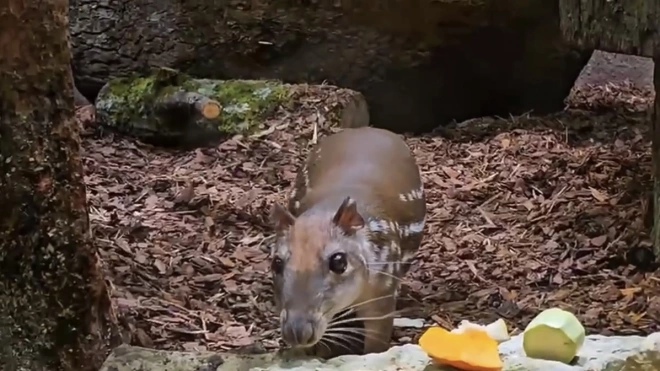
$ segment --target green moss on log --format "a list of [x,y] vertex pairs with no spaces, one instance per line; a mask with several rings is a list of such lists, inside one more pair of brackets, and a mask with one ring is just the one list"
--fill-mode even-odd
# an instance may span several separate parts
[[[111,80],[100,92],[96,102],[96,106],[101,123],[125,133],[149,141],[181,141],[191,136],[214,137],[249,133],[289,100],[288,86],[276,80],[227,80],[195,79],[174,70],[163,68],[149,76],[133,76]],[[179,93],[199,95],[217,101],[223,107],[220,116],[210,119],[204,117],[190,107],[163,110],[157,106],[165,99]]]
[[185,88],[213,98],[221,103],[223,107],[222,121],[219,127],[220,131],[229,133],[249,131],[256,126],[279,106],[287,102],[288,94],[287,90],[283,84],[277,81],[247,80],[229,80],[225,81],[205,79],[190,80],[185,84]]

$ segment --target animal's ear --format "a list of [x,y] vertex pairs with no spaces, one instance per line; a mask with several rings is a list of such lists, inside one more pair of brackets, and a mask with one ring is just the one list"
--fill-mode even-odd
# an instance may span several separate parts
[[358,211],[356,201],[349,196],[342,202],[333,219],[334,224],[341,228],[346,234],[351,235],[365,226],[365,221]]
[[278,203],[275,203],[271,210],[270,217],[270,221],[277,233],[281,233],[289,228],[293,225],[295,221],[295,217],[291,213]]

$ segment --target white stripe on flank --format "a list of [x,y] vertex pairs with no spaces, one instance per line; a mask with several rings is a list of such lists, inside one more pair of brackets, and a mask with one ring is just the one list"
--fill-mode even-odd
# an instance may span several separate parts
[[370,231],[375,232],[386,233],[391,231],[390,224],[388,221],[380,219],[373,219],[369,221],[368,226]]
[[401,237],[408,237],[412,235],[422,233],[424,229],[425,224],[425,220],[423,220],[419,222],[414,222],[406,225],[402,225],[400,229],[401,233]]
[[423,184],[420,184],[419,188],[411,190],[410,192],[404,193],[399,194],[399,199],[404,202],[410,202],[422,199],[424,196],[424,189]]

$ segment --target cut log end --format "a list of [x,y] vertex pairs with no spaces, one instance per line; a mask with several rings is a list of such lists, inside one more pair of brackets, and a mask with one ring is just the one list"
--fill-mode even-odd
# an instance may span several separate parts
[[202,115],[207,119],[214,119],[218,117],[220,115],[221,111],[221,106],[218,102],[212,101],[207,101],[203,106],[201,110]]

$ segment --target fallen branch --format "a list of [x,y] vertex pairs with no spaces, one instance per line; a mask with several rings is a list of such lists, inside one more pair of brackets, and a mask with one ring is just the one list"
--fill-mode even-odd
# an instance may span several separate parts
[[220,115],[222,107],[219,102],[197,93],[181,91],[178,91],[172,94],[166,95],[159,99],[155,104],[155,111],[165,113],[175,110],[192,110],[196,114],[200,115],[206,119],[215,119]]

